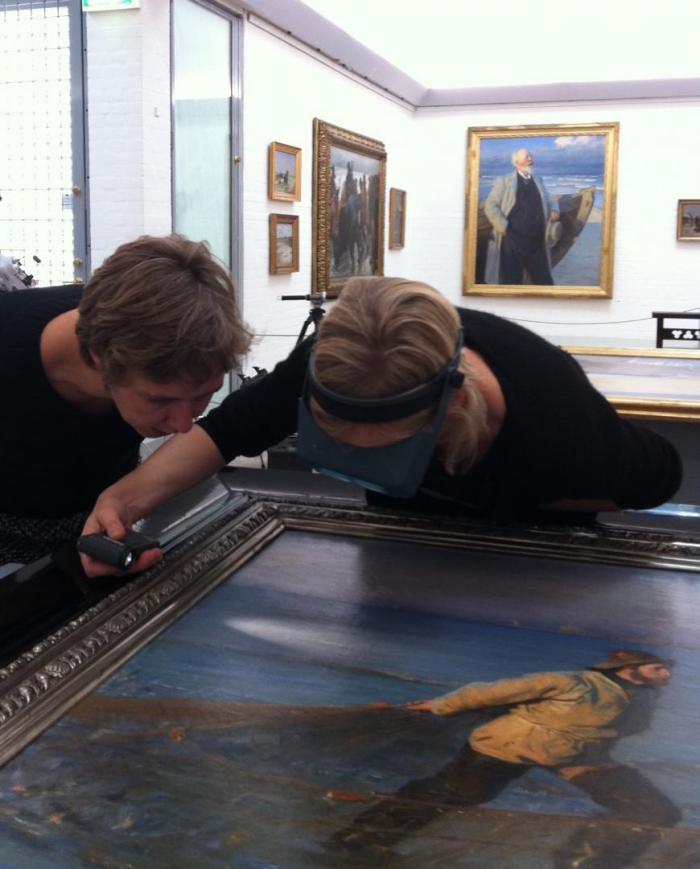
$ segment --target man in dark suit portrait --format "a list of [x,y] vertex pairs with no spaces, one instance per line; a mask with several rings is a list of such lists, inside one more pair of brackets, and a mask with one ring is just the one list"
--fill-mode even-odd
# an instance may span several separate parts
[[547,242],[547,238],[560,216],[556,204],[551,202],[542,178],[534,172],[534,160],[531,153],[525,148],[519,148],[512,155],[513,172],[497,178],[484,204],[484,212],[493,227],[493,236],[490,243],[486,269],[486,283],[514,285],[530,284],[539,285],[553,285]]

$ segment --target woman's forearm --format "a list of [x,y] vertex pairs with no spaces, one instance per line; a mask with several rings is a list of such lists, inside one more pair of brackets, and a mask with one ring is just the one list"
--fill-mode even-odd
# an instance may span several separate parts
[[224,459],[212,440],[200,426],[196,425],[187,433],[175,435],[154,453],[138,468],[112,485],[99,496],[98,503],[117,499],[127,511],[131,522],[148,514],[164,502],[211,476],[223,467]]

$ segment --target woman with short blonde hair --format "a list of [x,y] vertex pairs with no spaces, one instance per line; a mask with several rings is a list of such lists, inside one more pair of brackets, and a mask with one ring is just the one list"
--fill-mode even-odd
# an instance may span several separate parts
[[[383,398],[407,391],[429,381],[449,362],[458,343],[461,325],[455,308],[440,294],[427,284],[399,278],[353,278],[343,288],[341,303],[335,305],[322,322],[314,351],[315,374],[325,387],[354,398]],[[465,473],[477,459],[487,433],[487,409],[472,368],[464,353],[458,367],[465,377],[462,386],[450,402],[445,423],[439,437],[439,456],[448,474]],[[435,412],[434,406],[384,426],[390,426],[397,439],[406,438],[430,424]],[[312,399],[314,417],[326,433],[342,442],[356,424],[342,420],[325,411]]]
[[0,388],[6,412],[0,432],[0,562],[26,563],[78,535],[88,511],[101,491],[137,465],[142,438],[188,431],[250,345],[251,335],[239,316],[231,277],[204,244],[173,233],[165,237],[143,236],[122,245],[97,268],[85,286],[39,287],[0,295]]

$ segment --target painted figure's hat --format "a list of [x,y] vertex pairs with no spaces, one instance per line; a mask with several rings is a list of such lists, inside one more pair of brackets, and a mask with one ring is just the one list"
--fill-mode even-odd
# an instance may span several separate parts
[[616,650],[609,653],[606,660],[589,666],[589,669],[598,670],[612,670],[632,666],[638,666],[646,664],[660,664],[667,667],[672,665],[671,661],[647,652],[636,650]]

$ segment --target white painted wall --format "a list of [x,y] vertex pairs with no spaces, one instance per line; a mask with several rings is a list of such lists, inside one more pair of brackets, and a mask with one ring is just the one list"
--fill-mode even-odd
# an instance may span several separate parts
[[170,187],[170,143],[169,0],[149,0],[138,10],[86,13],[88,178],[91,263],[93,270],[120,244],[145,233],[166,234],[171,228]]
[[170,77],[170,0],[151,0],[143,4],[140,12],[142,33],[141,70],[143,140],[142,152],[144,193],[143,197],[142,232],[156,235],[170,233],[172,223],[171,194],[171,125],[170,110],[171,100]]
[[[517,106],[470,109],[419,110],[414,123],[412,178],[409,191],[412,203],[407,215],[411,226],[410,268],[413,276],[437,286],[454,302],[510,317],[553,322],[526,324],[547,337],[567,342],[654,346],[655,320],[618,324],[612,321],[647,318],[652,310],[683,310],[700,305],[700,245],[676,241],[677,199],[700,197],[700,173],[696,156],[700,145],[700,101],[639,102],[625,104]],[[465,201],[467,128],[494,125],[612,122],[620,123],[613,299],[560,299],[463,297],[461,292]],[[602,321],[609,325],[586,325]],[[554,325],[558,321],[575,325]]]
[[[516,0],[476,4],[459,0],[430,0],[430,4],[409,4],[404,0],[352,0],[304,0],[305,4],[427,88],[451,88],[523,85],[560,81],[565,74],[568,81],[609,81],[682,78],[697,76],[696,36],[700,29],[700,10],[694,0],[675,0],[661,5],[657,0],[588,0],[581,5],[543,0],[528,0],[526,6]],[[581,62],[562,62],[567,38],[580,47]],[[528,54],[527,63],[513,61],[521,57],[523,44],[547,47]]]
[[[529,326],[555,341],[653,346],[653,321],[616,324],[612,321],[646,319],[652,309],[681,310],[699,305],[700,245],[675,241],[676,200],[700,196],[700,172],[696,166],[700,140],[700,101],[640,102],[420,110],[416,113],[381,95],[317,56],[295,47],[254,23],[244,22],[242,288],[244,316],[260,337],[247,363],[269,367],[289,351],[308,311],[306,302],[280,302],[278,295],[310,292],[311,248],[313,117],[383,141],[388,151],[386,191],[395,186],[408,191],[406,246],[402,251],[385,251],[385,273],[422,279],[436,286],[453,301],[512,317],[540,321]],[[485,298],[461,295],[467,131],[469,126],[594,122],[619,121],[620,137],[613,299],[607,300]],[[149,0],[140,11],[88,14],[88,70],[90,209],[93,268],[118,245],[144,232],[165,233],[170,230],[169,0]],[[302,147],[302,202],[280,203],[267,199],[267,148],[272,140]],[[300,271],[292,275],[268,275],[268,216],[271,212],[300,215]]]
[[[246,25],[245,88],[244,306],[246,318],[262,337],[252,361],[268,366],[287,351],[290,340],[272,335],[297,331],[306,311],[305,303],[277,302],[280,292],[308,292],[311,269],[311,191],[312,120],[314,116],[382,140],[388,149],[387,185],[408,190],[407,244],[402,252],[385,251],[385,273],[414,277],[432,284],[457,303],[532,322],[526,325],[554,341],[653,347],[656,322],[649,317],[652,310],[682,310],[700,305],[700,246],[675,240],[677,199],[700,196],[700,177],[696,156],[700,141],[700,101],[670,101],[420,110],[409,112],[257,27]],[[467,131],[469,126],[606,122],[620,122],[613,299],[581,299],[493,298],[462,295],[462,273]],[[295,205],[266,200],[266,148],[273,139],[303,147],[303,201]],[[267,212],[294,212],[301,216],[301,271],[293,276],[267,276]],[[276,98],[279,79],[295,83],[283,101]]]
[[[359,84],[341,72],[307,55],[253,24],[247,22],[244,34],[244,100],[243,299],[244,316],[259,336],[250,361],[268,368],[290,351],[309,309],[307,302],[277,301],[280,294],[303,294],[311,292],[312,226],[313,117],[382,141],[389,155],[386,180],[387,200],[385,235],[388,230],[388,192],[390,187],[410,189],[413,182],[413,149],[407,146],[408,136],[413,127],[413,111],[402,107]],[[267,198],[267,156],[269,142],[277,141],[302,148],[302,200],[296,203],[274,201]],[[300,272],[289,275],[268,275],[268,217],[270,213],[298,214],[300,218]],[[385,273],[409,275],[408,255],[414,243],[407,226],[406,248],[398,251],[385,250]]]

